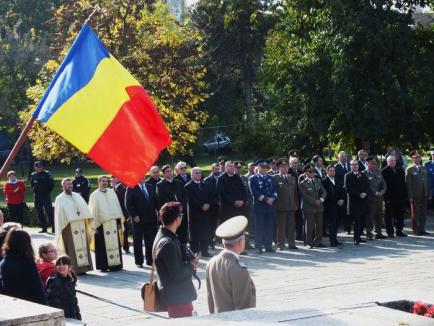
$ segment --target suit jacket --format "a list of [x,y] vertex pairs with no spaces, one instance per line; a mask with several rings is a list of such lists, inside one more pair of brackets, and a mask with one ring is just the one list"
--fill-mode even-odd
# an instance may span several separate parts
[[336,173],[335,176],[336,184],[342,188],[344,188],[344,183],[345,175],[349,172],[351,171],[348,162],[344,163],[346,164],[342,164],[339,162],[334,165]]
[[307,214],[311,214],[323,212],[324,208],[323,203],[319,206],[316,205],[316,201],[322,198],[325,202],[326,196],[327,198],[327,193],[322,184],[320,180],[316,179],[310,180],[306,178],[302,181],[301,181],[299,186],[300,192],[301,197],[303,201],[302,207],[304,212]]
[[184,185],[190,181],[191,179],[191,175],[188,173],[186,173],[186,181],[184,181],[184,180],[179,174],[174,177],[174,179],[178,180],[179,181]]
[[296,181],[297,191],[297,196],[298,208],[296,209],[301,209],[301,201],[299,189],[299,178],[303,173],[301,169],[294,170],[290,169],[288,170],[288,174],[293,175]]
[[128,188],[126,192],[126,206],[129,216],[132,217],[138,216],[142,222],[148,223],[157,222],[157,212],[159,205],[156,195],[151,186],[145,183],[149,198],[146,197],[141,188],[137,185],[133,188]]
[[337,214],[337,210],[339,206],[337,205],[337,201],[340,200],[345,200],[346,196],[346,194],[343,188],[337,185],[335,177],[335,184],[333,184],[329,177],[326,176],[322,181],[323,186],[327,193],[327,196],[324,203],[324,207],[326,212],[332,214]]
[[208,185],[209,190],[211,194],[210,203],[211,207],[210,210],[214,212],[218,212],[220,205],[218,193],[217,188],[217,181],[214,175],[210,174],[209,176],[205,178],[203,182]]
[[127,189],[125,185],[121,183],[118,183],[114,189],[113,189],[115,192],[120,204],[123,214],[126,220],[127,219],[129,215],[127,210],[126,207],[125,201],[126,197],[126,191]]
[[240,176],[235,174],[231,177],[225,172],[219,176],[217,183],[217,188],[221,203],[222,206],[234,206],[234,202],[237,200],[242,200],[246,203],[248,199],[247,192],[246,188]]
[[256,288],[249,274],[246,266],[240,262],[234,254],[226,250],[222,250],[218,255],[213,257],[206,266],[206,276],[208,303],[210,313],[216,313],[235,310],[251,308],[256,307]]
[[321,168],[321,177],[317,169],[315,167],[314,172],[314,177],[320,180],[322,180],[326,175],[326,170],[323,168]]
[[421,165],[418,170],[415,166],[407,168],[405,180],[406,180],[408,196],[409,199],[421,199],[431,197],[431,189],[430,180],[427,171],[426,167]]
[[345,187],[349,193],[350,201],[350,210],[351,214],[359,213],[362,214],[367,214],[368,210],[368,203],[367,201],[368,197],[363,198],[365,199],[360,198],[360,194],[363,193],[369,194],[369,182],[367,177],[364,173],[358,172],[357,175],[352,172],[348,172],[345,176]]
[[212,193],[210,189],[209,185],[201,181],[201,182],[197,183],[191,180],[183,187],[185,188],[188,200],[188,205],[189,215],[190,219],[199,218],[207,215],[210,211],[203,211],[201,207],[205,204],[209,204],[212,200]]
[[145,183],[150,186],[151,186],[154,192],[156,192],[156,187],[157,183],[161,181],[163,179],[160,177],[157,178],[159,179],[152,178],[154,177],[150,177],[146,179]]
[[277,211],[296,211],[298,207],[298,189],[297,180],[295,176],[288,174],[288,180],[286,181],[284,177],[280,173],[272,177],[276,186],[277,198],[275,202]]
[[403,168],[397,166],[394,170],[388,166],[387,166],[381,170],[384,179],[387,184],[388,189],[384,196],[385,201],[389,203],[395,204],[404,205],[407,194],[407,190],[405,180],[405,173]]
[[185,210],[187,207],[187,199],[186,194],[183,183],[176,179],[173,179],[172,182],[168,181],[166,178],[157,183],[156,189],[156,193],[158,198],[160,208],[163,205],[168,202],[176,201],[181,203]]
[[361,162],[363,161],[358,160],[359,167],[359,171],[362,172],[366,170],[368,168]]

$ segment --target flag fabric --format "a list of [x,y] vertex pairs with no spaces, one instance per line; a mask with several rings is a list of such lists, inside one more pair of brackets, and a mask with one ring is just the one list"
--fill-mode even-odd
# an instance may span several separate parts
[[170,135],[149,95],[137,81],[108,51],[90,27],[86,23],[78,35],[32,116],[42,122],[69,142],[109,173],[113,174],[127,186],[134,186],[145,174],[158,157],[160,152],[171,143]]

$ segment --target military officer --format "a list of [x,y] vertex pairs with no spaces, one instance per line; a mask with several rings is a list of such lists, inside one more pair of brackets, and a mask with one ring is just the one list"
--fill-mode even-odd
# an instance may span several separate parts
[[277,197],[276,202],[276,224],[277,246],[277,250],[283,250],[285,246],[285,240],[287,240],[289,249],[298,249],[295,244],[295,213],[298,207],[298,202],[297,179],[292,175],[288,174],[289,166],[288,160],[281,158],[276,163],[279,170],[279,174],[272,176],[276,186]]
[[77,168],[75,172],[77,174],[72,182],[73,186],[73,192],[79,193],[82,196],[86,203],[90,202],[89,201],[89,198],[91,186],[90,182],[83,174],[83,172],[81,168]]
[[[427,170],[427,174],[428,173],[431,185],[431,193],[434,193],[434,149],[431,149],[430,154],[430,160],[424,164]],[[434,201],[432,198],[430,205],[433,210],[434,208]]]
[[314,175],[315,166],[311,163],[307,163],[303,169],[306,177],[299,183],[299,189],[302,201],[302,207],[304,215],[306,227],[305,242],[308,248],[319,247],[326,247],[322,244],[323,224],[323,216],[324,208],[323,204],[327,195],[326,191],[323,186],[320,180],[316,179]]
[[45,213],[48,217],[48,221],[52,228],[52,232],[55,233],[54,219],[54,215],[51,198],[51,193],[54,187],[54,182],[52,174],[50,172],[43,169],[43,165],[41,161],[36,161],[34,164],[35,173],[34,171],[31,175],[30,180],[31,187],[34,193],[34,203],[42,230],[39,233],[43,233],[47,232],[47,221],[45,215]]
[[248,223],[247,219],[243,216],[236,216],[221,224],[216,231],[216,236],[222,238],[224,248],[218,255],[213,257],[208,263],[206,267],[206,274],[207,294],[209,310],[211,314],[220,312],[252,308],[256,306],[256,289],[245,265],[239,261],[239,254],[244,251],[245,243],[244,232]]
[[417,150],[413,150],[410,154],[414,165],[406,169],[406,181],[408,196],[412,209],[413,216],[413,233],[416,235],[425,235],[429,234],[425,230],[427,207],[428,200],[431,200],[432,195],[431,188],[426,168],[421,163],[421,155]]
[[384,196],[387,190],[387,185],[385,181],[379,168],[379,162],[378,158],[373,156],[374,157],[368,157],[367,162],[368,162],[367,169],[362,172],[367,176],[369,184],[368,197],[368,201],[369,211],[367,217],[366,228],[367,236],[366,234],[368,240],[372,240],[373,238],[372,230],[375,229],[375,239],[385,239],[386,237],[382,234],[381,230],[381,226],[383,223],[383,202]]
[[249,188],[251,192],[254,210],[255,220],[255,247],[257,255],[262,253],[262,247],[265,247],[265,252],[275,252],[272,246],[275,223],[275,202],[277,195],[273,179],[270,175],[267,174],[268,165],[265,161],[261,161],[258,165],[258,172],[259,173],[249,178]]
[[234,173],[241,176],[242,180],[243,179],[243,175],[241,173],[242,168],[243,164],[243,162],[239,161],[235,161],[235,163],[234,161],[235,169]]
[[273,176],[279,173],[278,167],[277,166],[277,162],[276,158],[272,157],[267,160],[270,168],[267,173],[269,175]]

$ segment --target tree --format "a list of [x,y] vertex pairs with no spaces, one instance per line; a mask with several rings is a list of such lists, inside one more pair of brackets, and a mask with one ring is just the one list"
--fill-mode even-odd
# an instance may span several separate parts
[[422,49],[431,51],[432,35],[422,27],[413,28],[412,7],[416,5],[425,5],[428,1],[381,1],[359,2],[339,0],[313,0],[305,2],[286,0],[281,7],[279,21],[267,39],[264,62],[261,72],[262,89],[269,104],[271,117],[278,123],[273,126],[272,139],[281,139],[288,149],[292,147],[304,148],[308,153],[318,153],[325,145],[337,144],[352,148],[359,146],[362,140],[368,140],[377,147],[396,146],[407,148],[416,147],[427,140],[423,127],[422,112],[427,117],[427,108],[434,104],[431,96],[424,96],[421,104],[419,95],[426,86],[426,78],[420,73],[424,68],[427,75],[434,73],[433,57],[422,56]]
[[[80,29],[83,22],[97,4],[100,8],[89,23],[110,51],[140,82],[148,91],[155,102],[173,138],[173,143],[168,149],[170,154],[186,154],[190,152],[200,126],[206,121],[207,115],[199,110],[199,106],[206,97],[203,79],[206,70],[200,62],[202,55],[200,36],[194,28],[178,23],[163,3],[157,2],[152,6],[142,1],[136,0],[100,1],[86,0],[77,2],[71,1],[60,6],[55,15],[56,25],[56,33],[53,42],[53,50],[59,54],[59,59],[46,65],[39,75],[41,79],[34,87],[29,89],[29,98],[35,102],[26,111],[32,111],[42,95],[41,89],[46,87],[51,76],[56,72],[52,68],[58,65]],[[52,159],[69,159],[77,155],[77,151],[45,127],[40,127],[30,135],[33,142],[33,151],[36,156]]]

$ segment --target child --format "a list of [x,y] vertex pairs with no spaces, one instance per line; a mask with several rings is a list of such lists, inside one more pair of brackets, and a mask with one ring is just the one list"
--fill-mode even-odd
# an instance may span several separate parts
[[48,279],[46,287],[48,303],[50,306],[64,310],[65,318],[72,318],[81,320],[81,316],[75,289],[77,279],[75,274],[72,270],[72,260],[67,256],[60,256],[56,261],[56,274]]
[[56,273],[56,267],[54,262],[57,257],[57,251],[55,246],[51,243],[46,243],[39,246],[39,259],[35,262],[44,287],[45,289],[48,278],[52,276]]

